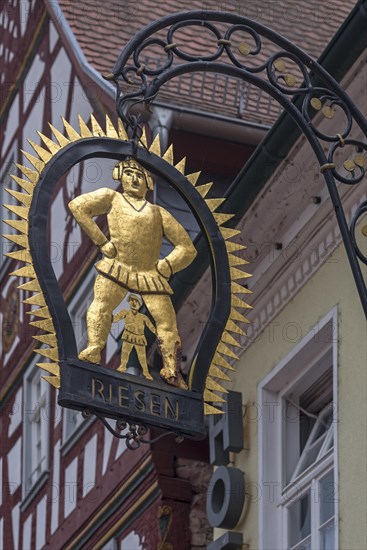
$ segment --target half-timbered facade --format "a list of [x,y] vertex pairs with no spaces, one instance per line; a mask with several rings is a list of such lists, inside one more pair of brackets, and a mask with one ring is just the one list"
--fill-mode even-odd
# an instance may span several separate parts
[[[57,406],[57,390],[44,381],[34,353],[36,329],[29,326],[30,304],[24,303],[31,295],[25,288],[20,294],[16,287],[25,282],[9,275],[21,265],[2,254],[0,258],[1,338],[0,400],[2,405],[0,464],[0,547],[29,550],[35,548],[95,548],[136,550],[206,548],[213,536],[205,514],[205,499],[210,476],[207,442],[176,442],[172,436],[131,451],[94,418],[83,418],[81,413]],[[257,402],[256,389],[259,383],[262,391],[274,391],[277,399],[289,398],[290,393],[275,392],[265,367],[258,378],[248,371],[248,365],[261,360],[261,336],[269,331],[267,344],[278,335],[286,342],[266,364],[273,366],[290,352],[290,343],[302,341],[293,331],[306,330],[302,324],[278,317],[319,270],[334,261],[341,242],[311,157],[297,142],[291,160],[284,160],[273,175],[276,147],[263,144],[262,153],[269,153],[265,172],[263,194],[258,194],[256,172],[239,173],[248,159],[256,163],[255,149],[281,113],[280,106],[236,81],[197,76],[174,83],[161,93],[151,114],[144,113],[149,141],[159,132],[164,146],[173,142],[177,161],[186,156],[190,171],[202,170],[204,179],[214,179],[213,196],[222,196],[238,173],[237,183],[248,177],[248,196],[257,199],[245,216],[238,203],[238,219],[244,243],[249,245],[248,257],[253,263],[254,312],[249,317],[252,322],[242,367],[248,378],[236,377],[236,389],[242,390],[247,406]],[[167,13],[187,9],[224,9],[257,19],[284,34],[317,58],[352,9],[354,2],[335,2],[335,7],[312,2],[296,12],[290,2],[252,8],[241,2],[225,4],[191,2],[183,6],[172,0],[161,5],[146,0],[140,3],[122,2],[9,0],[1,9],[1,73],[0,138],[1,204],[13,201],[5,191],[19,189],[7,172],[21,176],[12,166],[30,164],[21,150],[33,154],[28,139],[41,144],[37,131],[60,142],[70,137],[61,116],[76,129],[92,115],[103,130],[106,124],[106,114],[116,123],[113,89],[100,75],[109,72],[122,46],[143,25]],[[71,317],[80,350],[86,342],[85,315],[92,298],[96,252],[73,219],[67,205],[75,196],[102,186],[116,187],[112,177],[113,161],[106,159],[91,159],[77,165],[59,181],[49,214],[49,253]],[[183,343],[183,361],[192,354],[210,306],[210,281],[205,265],[195,267],[183,284],[178,280],[179,297],[176,304]],[[166,185],[159,184],[153,200],[166,206],[181,221],[194,241],[199,231],[188,210]],[[339,79],[349,70],[345,84],[358,101],[362,101],[363,63],[354,58]],[[121,324],[110,333],[103,359],[112,369],[119,365]],[[252,508],[238,530],[250,529],[249,546],[256,549],[258,519]],[[253,456],[247,449],[239,460],[241,467],[256,476]],[[182,36],[198,52],[205,44],[205,33]],[[335,292],[329,304],[317,309],[329,331]],[[329,404],[330,388],[337,375],[325,366],[325,404]],[[350,211],[361,202],[364,193],[356,189],[346,197]],[[2,241],[3,254],[13,251],[12,241]],[[153,50],[146,63],[158,63],[159,55]],[[1,221],[1,234],[13,233],[13,229]],[[12,214],[2,207],[1,219],[12,220]],[[263,527],[263,549],[271,537]],[[322,282],[315,281],[319,293],[323,294]],[[274,381],[281,387],[287,374]],[[276,475],[269,465],[265,475]],[[307,322],[315,322],[315,316],[307,315]],[[288,511],[290,504],[284,500],[282,507]],[[156,359],[153,349],[150,359],[153,365]],[[289,356],[282,367],[294,360]]]
[[[35,342],[31,337],[38,332],[28,325],[30,306],[22,302],[31,295],[25,290],[20,297],[14,279],[8,275],[16,266],[14,261],[1,255],[2,366],[1,370],[2,434],[1,457],[0,546],[6,548],[67,548],[102,546],[113,538],[125,548],[154,548],[169,542],[179,541],[175,547],[187,548],[191,543],[190,521],[197,524],[198,547],[204,547],[211,532],[203,512],[208,475],[205,468],[207,453],[205,444],[176,446],[173,439],[168,447],[158,442],[135,452],[127,451],[124,441],[115,438],[95,420],[85,420],[80,413],[60,408],[56,403],[56,391],[43,380],[33,350]],[[79,115],[87,121],[92,113],[104,124],[105,112],[112,112],[112,97],[105,101],[104,90],[87,78],[70,52],[74,44],[64,43],[44,2],[10,2],[2,8],[3,49],[2,64],[1,203],[8,203],[4,189],[15,189],[15,182],[7,175],[14,163],[27,164],[20,150],[31,151],[27,139],[39,142],[36,130],[47,136],[64,131],[61,116],[76,126]],[[94,252],[73,221],[66,204],[78,194],[111,183],[112,162],[91,161],[75,167],[60,183],[51,206],[49,231],[50,253],[55,273],[66,296],[79,344],[83,345],[85,337],[84,315],[92,297]],[[118,360],[117,331],[108,341],[106,362]],[[2,241],[3,254],[14,249],[11,241]],[[2,235],[13,231],[2,222]],[[2,219],[12,219],[2,206]]]

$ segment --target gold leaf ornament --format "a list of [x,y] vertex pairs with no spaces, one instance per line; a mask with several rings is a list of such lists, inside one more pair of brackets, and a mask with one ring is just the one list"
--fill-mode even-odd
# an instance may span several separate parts
[[320,99],[316,97],[313,97],[310,102],[311,106],[316,110],[318,111],[321,110],[322,106],[322,103]]
[[284,72],[286,68],[285,66],[285,62],[281,59],[277,59],[273,64],[275,68],[278,72]]
[[353,160],[355,165],[361,168],[362,168],[365,166],[366,162],[366,160],[363,155],[356,155]]
[[330,106],[325,106],[322,108],[322,112],[325,118],[330,119],[332,119],[333,118],[335,114],[335,110]]
[[346,171],[353,172],[355,169],[355,162],[351,159],[347,159],[349,160],[344,161],[343,165]]
[[246,56],[251,52],[251,47],[245,42],[241,42],[238,48],[238,49],[241,54],[241,55]]
[[297,82],[297,78],[293,75],[292,74],[288,74],[284,76],[284,80],[286,84],[288,87],[292,87],[296,86]]

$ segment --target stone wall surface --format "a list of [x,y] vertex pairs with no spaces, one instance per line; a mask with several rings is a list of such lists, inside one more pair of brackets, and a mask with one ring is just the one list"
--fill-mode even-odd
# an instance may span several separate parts
[[190,460],[181,458],[178,458],[176,462],[176,474],[178,478],[184,479],[190,482],[192,487],[193,495],[190,508],[189,522],[191,534],[191,550],[199,550],[206,549],[208,545],[213,539],[213,530],[208,521],[206,514],[206,497],[210,480],[212,475],[213,469],[209,464],[203,462]]

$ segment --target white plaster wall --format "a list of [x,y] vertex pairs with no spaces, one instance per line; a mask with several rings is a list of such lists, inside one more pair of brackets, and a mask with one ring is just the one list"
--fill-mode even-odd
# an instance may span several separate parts
[[21,34],[24,35],[27,26],[28,20],[31,14],[32,3],[29,1],[25,2],[21,1],[19,2],[20,14],[20,20]]
[[144,550],[144,546],[140,543],[140,539],[138,535],[134,531],[130,533],[121,541],[120,548],[122,550]]
[[54,415],[54,429],[55,431],[60,422],[62,418],[62,414],[64,409],[56,402],[55,404]]
[[18,504],[12,509],[11,516],[12,521],[13,541],[13,549],[11,550],[18,550],[19,546],[19,528],[20,508],[20,504]]
[[45,495],[37,505],[36,516],[36,550],[41,549],[45,545],[46,539],[46,516],[47,502],[47,498]]
[[[37,133],[37,130],[42,131],[42,125],[44,106],[44,88],[43,86],[39,100],[35,103],[24,125],[23,130],[23,134],[25,139],[22,145],[22,149],[36,157],[37,155],[33,149],[30,145],[26,140],[29,139],[36,143],[40,143],[40,139]],[[34,170],[34,167],[24,156],[21,163],[29,167]]]
[[52,52],[54,48],[59,37],[59,35],[52,21],[50,21],[49,24],[49,44],[50,52]]
[[10,495],[14,493],[21,483],[21,466],[22,462],[21,457],[21,443],[22,439],[20,436],[9,452],[7,456],[8,466],[8,479]]
[[102,474],[103,476],[106,472],[108,463],[110,455],[112,443],[114,439],[114,437],[105,427],[104,432],[104,441],[103,456]]
[[51,229],[50,252],[50,259],[57,279],[59,279],[64,272],[63,261],[63,248],[65,245],[65,223],[66,211],[64,206],[62,193],[59,193],[52,204],[51,211]]
[[[40,55],[37,53],[33,61],[31,70],[28,71],[23,84],[24,104],[24,110],[26,110],[31,100],[34,96],[38,85],[42,78],[45,68],[45,63],[41,59]],[[37,104],[43,105],[45,101],[44,93],[37,98],[36,103]]]
[[7,124],[5,128],[3,128],[4,134],[4,141],[2,147],[2,154],[4,154],[7,148],[17,129],[17,124],[14,122],[19,120],[19,95],[17,94],[13,101],[9,112],[9,116],[7,120]]
[[9,438],[14,432],[16,428],[20,425],[22,418],[22,388],[19,388],[16,394],[11,412],[8,433]]
[[78,458],[76,457],[69,465],[65,470],[64,491],[64,516],[65,518],[73,511],[76,506],[77,502],[77,472]]
[[124,439],[120,439],[116,450],[115,460],[117,460],[122,454],[122,453],[126,451],[127,447],[126,448],[126,443]]
[[97,445],[97,435],[96,433],[86,445],[84,451],[83,474],[83,483],[82,492],[84,497],[95,485],[96,473]]
[[23,550],[29,550],[31,547],[31,534],[32,522],[33,514],[30,514],[27,518],[23,525]]
[[60,479],[60,439],[55,445],[54,449],[53,462],[52,483],[51,502],[52,500],[51,511],[51,535],[55,532],[58,526],[59,520],[59,505],[61,496]]
[[91,110],[91,106],[88,98],[89,96],[88,91],[83,88],[78,78],[75,78],[74,85],[74,92],[69,121],[72,126],[77,128],[79,127],[78,120],[78,114],[80,114],[84,121],[88,123],[90,118]]
[[64,49],[61,49],[56,58],[51,70],[51,81],[53,93],[53,100],[51,106],[52,120],[49,121],[59,130],[62,131],[62,125],[61,116],[65,116],[69,89],[71,80],[71,63]]

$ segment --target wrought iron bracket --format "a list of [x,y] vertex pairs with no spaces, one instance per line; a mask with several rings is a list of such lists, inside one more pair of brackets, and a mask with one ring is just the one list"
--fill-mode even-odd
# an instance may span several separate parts
[[[132,107],[137,103],[143,103],[148,107],[154,100],[162,86],[170,80],[186,73],[197,72],[221,73],[247,82],[263,90],[276,100],[294,120],[308,141],[315,154],[328,189],[362,306],[367,318],[367,290],[360,264],[367,264],[367,258],[362,252],[356,238],[356,224],[367,210],[367,202],[361,203],[350,222],[346,218],[337,184],[355,185],[361,182],[365,176],[367,161],[367,143],[359,137],[367,135],[367,120],[339,84],[324,68],[297,46],[274,31],[259,23],[238,15],[216,11],[199,10],[183,12],[163,17],[146,26],[133,37],[122,51],[111,74],[107,75],[107,79],[114,82],[116,87],[116,110],[135,138],[139,133],[139,120],[132,112]],[[208,50],[196,55],[182,47],[178,38],[179,32],[188,27],[204,29],[213,38],[208,44]],[[153,47],[162,49],[162,61],[158,67],[152,67],[145,63],[144,54]],[[313,121],[315,115],[323,116],[325,123],[334,116],[340,114],[338,131],[323,129]]]
[[112,435],[119,439],[124,439],[126,443],[126,447],[130,450],[136,450],[140,448],[142,444],[152,444],[157,442],[163,438],[169,435],[175,436],[175,441],[180,444],[184,439],[184,435],[171,431],[167,431],[152,439],[145,439],[144,437],[148,432],[148,428],[143,424],[137,424],[123,418],[116,420],[115,428],[107,421],[106,417],[95,410],[89,409],[83,409],[82,414],[83,418],[88,418],[93,415],[97,417]]

